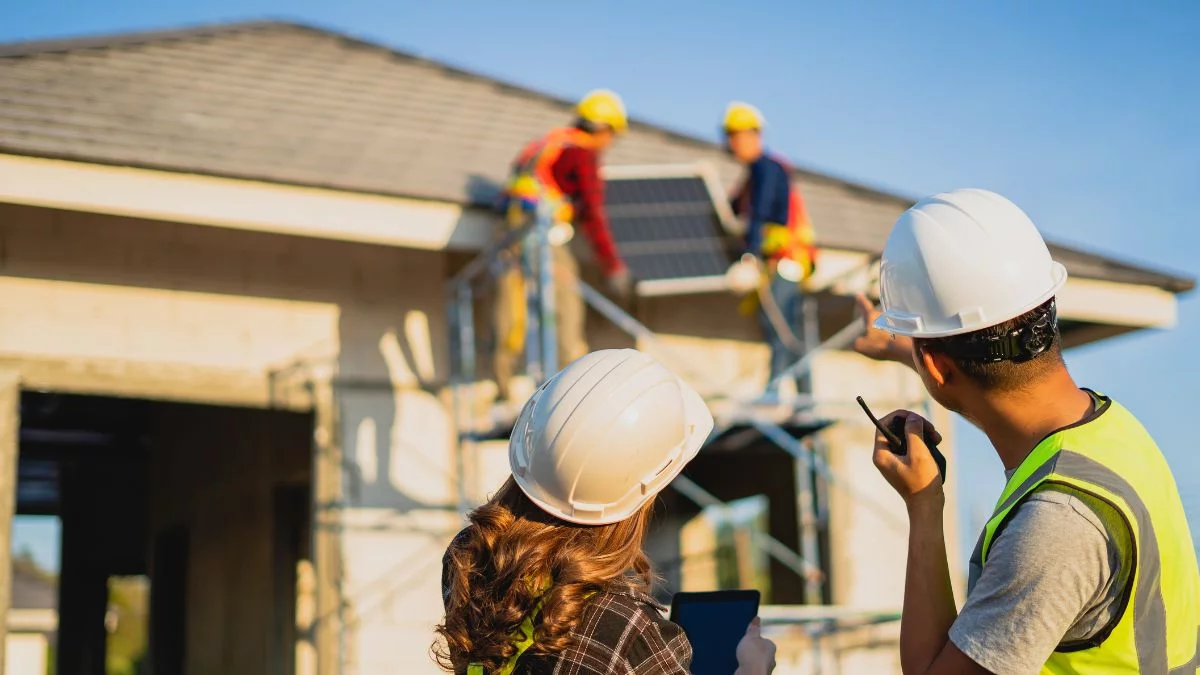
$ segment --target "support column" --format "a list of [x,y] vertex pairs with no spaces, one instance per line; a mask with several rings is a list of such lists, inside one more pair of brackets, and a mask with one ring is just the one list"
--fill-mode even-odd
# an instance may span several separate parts
[[[0,617],[8,617],[11,601],[11,577],[12,521],[14,513],[17,476],[16,466],[19,449],[20,405],[20,386],[18,373],[11,371],[0,371]],[[0,673],[5,672],[5,649],[7,634],[7,621],[0,621]]]
[[316,619],[314,639],[316,649],[317,675],[337,675],[341,673],[345,650],[345,615],[342,594],[343,569],[341,543],[343,500],[343,455],[340,441],[337,400],[333,386],[327,383],[313,383],[313,398],[315,413],[313,476],[312,558],[314,563]]

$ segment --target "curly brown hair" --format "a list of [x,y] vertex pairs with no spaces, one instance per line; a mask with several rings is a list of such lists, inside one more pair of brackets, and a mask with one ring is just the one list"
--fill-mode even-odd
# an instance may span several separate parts
[[542,598],[541,614],[535,617],[533,643],[527,651],[536,654],[554,654],[568,647],[588,594],[616,590],[648,592],[653,579],[651,565],[642,546],[651,515],[653,500],[631,517],[613,524],[597,526],[572,524],[549,515],[530,501],[510,477],[489,501],[469,514],[470,524],[447,551],[447,595],[445,620],[435,628],[440,638],[433,646],[433,655],[439,666],[447,671],[464,674],[469,663],[481,663],[487,673],[499,668],[516,653],[512,636]]

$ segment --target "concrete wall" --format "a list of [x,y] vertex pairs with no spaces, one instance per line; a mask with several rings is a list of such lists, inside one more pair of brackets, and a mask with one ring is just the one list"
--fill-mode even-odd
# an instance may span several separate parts
[[[5,205],[0,205],[0,359],[17,366],[30,384],[49,388],[207,402],[262,405],[304,390],[310,380],[333,384],[332,424],[318,441],[343,469],[341,501],[323,505],[323,528],[340,540],[340,554],[326,564],[346,595],[345,672],[420,672],[432,670],[427,651],[441,610],[437,569],[446,543],[457,527],[451,466],[453,439],[446,407],[431,393],[447,375],[441,285],[445,262],[442,254]],[[234,636],[240,625],[251,626],[247,635],[261,635],[261,617],[251,605],[264,553],[253,541],[263,531],[263,492],[245,489],[227,502],[214,482],[204,498],[208,511],[193,536],[199,547],[193,597],[205,606],[189,624],[194,672],[240,672],[224,665],[258,663],[263,653]],[[233,480],[232,466],[218,463],[169,467],[184,479],[193,469],[215,481]],[[238,444],[225,438],[215,449],[200,436],[190,448],[199,458],[233,452]],[[247,486],[271,464],[261,455],[243,471]],[[225,575],[225,583],[214,591],[198,580]],[[231,553],[244,546],[245,567],[236,565]],[[164,494],[163,500],[180,504],[188,501]],[[226,645],[206,655],[204,645]]]

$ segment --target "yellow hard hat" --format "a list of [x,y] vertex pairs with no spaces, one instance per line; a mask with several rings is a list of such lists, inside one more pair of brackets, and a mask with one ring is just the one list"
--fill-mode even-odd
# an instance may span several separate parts
[[590,92],[579,101],[576,108],[576,112],[579,117],[594,124],[601,124],[609,126],[617,133],[624,132],[628,126],[628,120],[624,104],[620,96],[611,91],[602,89]]
[[726,110],[723,127],[726,133],[732,133],[749,130],[761,130],[765,123],[763,116],[757,108],[747,103],[735,101],[729,104]]

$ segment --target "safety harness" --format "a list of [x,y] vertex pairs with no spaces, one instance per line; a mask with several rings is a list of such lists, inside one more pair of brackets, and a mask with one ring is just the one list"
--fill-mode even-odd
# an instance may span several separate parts
[[[761,309],[785,346],[795,354],[804,354],[804,343],[795,334],[784,317],[770,290],[773,275],[777,274],[789,281],[801,284],[815,272],[818,255],[813,228],[800,191],[793,186],[789,186],[788,222],[784,224],[767,222],[763,225],[762,240],[758,253],[765,262],[760,268],[761,278],[755,292],[746,294],[739,303],[739,313],[749,317]],[[742,213],[747,211],[750,187],[748,178],[740,192],[743,203]],[[783,166],[787,174],[791,175],[792,169],[786,161],[772,155],[772,158]]]
[[[595,142],[590,134],[575,128],[558,128],[527,144],[514,162],[510,179],[499,201],[498,210],[504,214],[507,226],[511,229],[521,228],[533,218],[546,217],[551,222],[550,241],[552,245],[565,245],[573,236],[574,207],[570,199],[562,193],[554,178],[553,167],[565,149],[569,147],[591,148]],[[524,302],[513,302],[509,308],[511,314],[508,334],[500,337],[511,354],[524,350],[527,327],[527,309]],[[526,282],[523,274],[511,272],[500,274],[499,284],[504,285],[510,299],[526,297]],[[511,263],[519,259],[522,249],[521,244],[515,244],[504,257]]]
[[[785,261],[791,261],[784,265],[784,276],[799,283],[810,276],[815,271],[818,255],[813,226],[809,217],[801,192],[793,186],[789,186],[789,203],[786,223],[767,222],[763,225],[762,238],[759,254],[765,260],[776,265]],[[743,213],[749,212],[751,188],[748,177],[740,192]],[[794,169],[782,158],[771,155],[771,159],[782,166],[786,174],[790,176]],[[795,274],[786,274],[788,267],[795,269]]]

